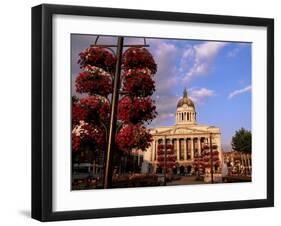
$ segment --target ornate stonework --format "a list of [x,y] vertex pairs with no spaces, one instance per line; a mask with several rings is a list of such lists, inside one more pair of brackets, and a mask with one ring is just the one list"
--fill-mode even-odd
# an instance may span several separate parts
[[210,137],[212,140],[212,144],[216,144],[218,147],[220,161],[222,160],[221,139],[221,135],[219,127],[198,124],[196,118],[197,112],[196,114],[195,106],[193,102],[188,96],[186,90],[184,90],[183,97],[178,101],[176,111],[175,118],[176,124],[173,126],[167,126],[159,127],[151,129],[151,133],[153,137],[151,145],[144,154],[144,161],[152,165],[153,170],[155,171],[157,167],[157,145],[161,143],[166,139],[166,142],[173,144],[177,157],[177,166],[192,167],[193,162],[196,157],[201,155],[202,148],[204,144],[208,144],[210,141]]

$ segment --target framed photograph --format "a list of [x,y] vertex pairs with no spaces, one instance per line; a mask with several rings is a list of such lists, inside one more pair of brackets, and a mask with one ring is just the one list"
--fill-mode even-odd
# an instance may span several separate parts
[[48,221],[188,212],[265,207],[274,207],[274,19],[152,11],[43,4],[32,8],[32,217],[41,221]]

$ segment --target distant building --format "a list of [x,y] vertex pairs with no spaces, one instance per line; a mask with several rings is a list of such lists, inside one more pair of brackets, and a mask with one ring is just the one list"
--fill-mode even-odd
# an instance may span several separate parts
[[203,149],[203,145],[210,143],[210,135],[212,138],[212,144],[217,145],[217,151],[219,151],[219,157],[222,161],[221,135],[220,130],[218,127],[206,125],[202,125],[197,123],[197,113],[193,102],[188,96],[186,88],[183,93],[183,97],[179,100],[177,104],[175,118],[176,124],[172,126],[164,126],[151,129],[151,133],[153,137],[153,140],[150,147],[147,151],[143,153],[143,161],[150,164],[152,171],[156,171],[158,162],[157,161],[157,148],[158,144],[163,144],[165,138],[168,143],[173,144],[174,149],[177,157],[176,161],[178,168],[187,168],[190,172],[193,166],[193,162],[196,157],[200,156]]
[[227,165],[228,169],[228,174],[231,175],[247,176],[251,176],[252,168],[252,162],[251,155],[252,154],[239,151],[232,151],[228,152],[223,152],[223,160],[226,165]]

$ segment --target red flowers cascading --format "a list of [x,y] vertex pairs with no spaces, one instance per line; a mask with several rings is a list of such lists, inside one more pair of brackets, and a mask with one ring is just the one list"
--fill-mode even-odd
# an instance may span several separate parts
[[108,49],[100,47],[89,47],[79,54],[80,60],[79,58],[78,63],[82,66],[80,66],[82,69],[89,65],[104,69],[105,70],[109,72],[114,72],[115,69],[116,59],[115,57]]
[[117,145],[120,150],[126,151],[130,150],[134,148],[144,150],[149,147],[149,143],[151,142],[152,138],[151,134],[147,131],[145,127],[139,124],[134,125],[132,124],[126,124],[126,125],[122,127],[118,134],[116,136],[116,141]]
[[217,149],[217,145],[213,145],[212,157],[211,155],[209,147],[209,145],[204,145],[203,148],[203,152],[202,150],[201,156],[194,159],[194,167],[200,169],[200,168],[204,170],[207,168],[211,168],[211,159],[213,162],[213,166],[219,166],[220,164],[219,156],[219,152],[215,149]]
[[[166,155],[166,167],[169,168],[173,168],[176,164],[176,156],[174,150],[174,148],[172,144],[167,144],[166,147],[167,154]],[[165,161],[165,149],[164,151],[165,146],[162,144],[158,144],[157,157],[158,165],[162,167],[164,167]]]
[[92,124],[84,123],[81,122],[80,125],[78,125],[73,129],[72,134],[72,147],[73,151],[78,151],[80,147],[84,147],[88,145],[95,148],[100,147],[100,148],[104,146],[105,144],[105,135],[104,131],[99,128],[99,127]]
[[89,97],[82,98],[73,104],[72,109],[72,123],[73,125],[77,125],[81,121],[91,122],[97,124],[100,122],[105,122],[109,120],[109,103],[106,98],[99,96],[87,96]]
[[123,75],[123,90],[129,93],[133,96],[140,96],[142,97],[151,96],[155,90],[155,83],[153,79],[152,80],[152,75],[150,70],[146,68],[138,68],[136,69],[130,69],[126,71]]
[[133,123],[135,124],[140,123],[146,121],[150,121],[156,117],[156,108],[153,102],[150,97],[144,98],[134,97],[124,96],[120,101],[118,107],[118,116],[117,114],[118,119],[123,121],[127,123]]
[[147,96],[151,96],[155,90],[155,85],[152,76],[157,72],[157,67],[151,54],[144,48],[129,48],[123,53],[122,64],[123,72],[122,76],[123,80],[123,91],[128,92],[120,101],[118,107],[118,119],[123,121],[124,123],[123,127],[118,132],[116,136],[116,140],[118,148],[126,152],[134,148],[144,150],[149,147],[151,140],[151,136],[148,130],[142,125],[146,122],[149,122],[156,117],[156,108],[154,102]]
[[110,74],[100,68],[92,66],[85,66],[84,71],[79,73],[79,74],[76,79],[75,83],[76,91],[79,93],[87,93],[90,95],[99,95],[106,96],[112,92],[112,82]]
[[[79,54],[80,59],[78,61],[80,67],[83,71],[77,76],[75,86],[78,93],[85,94],[89,96],[73,101],[72,112],[72,147],[73,151],[79,150],[87,145],[97,148],[105,144],[106,136],[105,138],[106,129],[109,125],[109,103],[106,97],[112,93],[112,80],[115,69],[116,58],[108,49],[99,47],[89,47]],[[151,76],[156,73],[157,67],[152,56],[146,48],[129,48],[124,53],[122,59],[122,74],[123,84],[122,89],[127,93],[120,101],[118,105],[118,119],[123,123],[120,129],[116,135],[116,144],[119,149],[126,152],[134,148],[144,150],[148,147],[151,140],[150,132],[142,125],[156,117],[156,108],[153,101],[149,98],[155,90],[155,84]]]
[[155,74],[157,70],[157,66],[152,56],[146,48],[129,48],[124,52],[122,60],[123,68],[126,70],[138,68],[147,68],[152,72],[150,73]]

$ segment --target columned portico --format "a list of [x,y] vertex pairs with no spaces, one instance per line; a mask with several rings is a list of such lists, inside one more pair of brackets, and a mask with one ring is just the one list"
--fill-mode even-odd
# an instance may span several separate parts
[[182,98],[178,101],[176,110],[175,119],[176,123],[172,126],[166,126],[154,128],[150,130],[153,140],[150,147],[144,155],[144,160],[150,162],[153,166],[154,170],[158,167],[157,156],[158,144],[164,144],[165,137],[169,143],[173,144],[174,150],[175,150],[177,166],[182,167],[180,166],[189,167],[193,167],[194,159],[202,155],[202,149],[204,142],[205,144],[209,143],[210,134],[212,134],[212,143],[217,145],[217,151],[219,151],[219,156],[221,156],[220,131],[218,127],[211,126],[198,124],[196,119],[197,114],[195,110],[195,106],[192,100],[188,97],[186,89]]
[[193,138],[191,138],[191,159],[193,162],[194,158],[194,147]]
[[180,161],[180,141],[181,140],[177,139],[177,161]]
[[198,153],[200,157],[201,155],[201,139],[202,138],[198,137]]
[[186,138],[183,138],[184,146],[184,160],[187,160],[187,143],[185,142],[187,142]]

